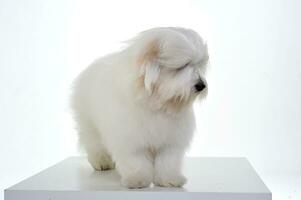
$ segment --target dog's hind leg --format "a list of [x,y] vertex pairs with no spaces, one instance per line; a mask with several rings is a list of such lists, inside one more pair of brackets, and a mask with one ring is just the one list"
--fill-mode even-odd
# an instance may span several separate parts
[[113,169],[115,168],[115,164],[112,160],[111,156],[108,154],[106,150],[102,148],[98,148],[97,151],[91,151],[87,150],[87,152],[88,160],[94,169],[98,171],[104,170],[108,170]]
[[79,141],[86,151],[88,160],[94,169],[99,171],[102,170],[106,170],[113,169],[115,168],[115,164],[112,160],[111,156],[110,155],[103,144],[102,143],[101,136],[98,132],[98,130],[94,127],[92,123],[86,121],[81,119],[82,120],[77,120],[79,135]]

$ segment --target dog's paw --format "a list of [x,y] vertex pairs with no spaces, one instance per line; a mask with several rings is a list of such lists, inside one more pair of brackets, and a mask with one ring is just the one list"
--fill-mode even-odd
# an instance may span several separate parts
[[90,159],[92,158],[88,159],[92,167],[97,171],[101,171],[113,169],[115,168],[115,163],[110,159],[106,158]]
[[97,171],[102,171],[114,169],[115,167],[114,163],[96,163],[92,164],[91,162],[92,167]]
[[141,188],[148,187],[150,185],[151,181],[151,179],[149,177],[136,175],[130,175],[132,176],[123,177],[122,180],[122,185],[128,188],[132,189],[137,188]]
[[165,175],[161,176],[155,176],[154,181],[153,180],[154,185],[162,187],[181,187],[186,183],[187,179],[182,175],[168,175],[164,176]]

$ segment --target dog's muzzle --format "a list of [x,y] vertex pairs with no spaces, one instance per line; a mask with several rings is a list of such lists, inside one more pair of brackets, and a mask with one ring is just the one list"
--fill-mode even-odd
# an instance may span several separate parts
[[194,87],[196,91],[196,92],[200,92],[206,88],[206,87],[205,83],[201,80],[200,79]]

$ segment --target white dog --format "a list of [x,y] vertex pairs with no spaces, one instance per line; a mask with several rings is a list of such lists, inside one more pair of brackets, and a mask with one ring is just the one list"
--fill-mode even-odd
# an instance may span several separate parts
[[179,187],[186,183],[186,179],[181,172],[182,161],[185,151],[189,145],[195,126],[192,104],[197,95],[205,96],[207,86],[204,78],[206,65],[208,58],[207,47],[202,38],[194,31],[188,29],[172,27],[168,28],[156,28],[145,31],[130,41],[127,47],[119,52],[111,54],[97,60],[78,76],[74,84],[74,92],[72,98],[72,105],[78,127],[80,144],[82,144],[87,153],[88,159],[92,166],[97,170],[107,170],[116,167],[121,176],[123,185],[129,188],[139,188],[148,186],[153,182],[156,186]]

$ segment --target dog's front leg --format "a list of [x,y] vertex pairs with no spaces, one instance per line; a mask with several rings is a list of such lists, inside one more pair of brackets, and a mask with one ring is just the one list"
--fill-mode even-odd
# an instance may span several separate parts
[[149,186],[152,181],[153,175],[153,162],[149,157],[146,152],[137,151],[135,152],[123,152],[117,155],[116,158],[116,165],[117,169],[121,176],[122,180],[121,180],[123,185],[129,188],[141,188]]
[[176,147],[166,147],[161,151],[157,153],[155,160],[154,184],[158,186],[167,187],[179,187],[183,186],[186,182],[186,178],[182,175],[181,170],[184,151],[183,149]]

